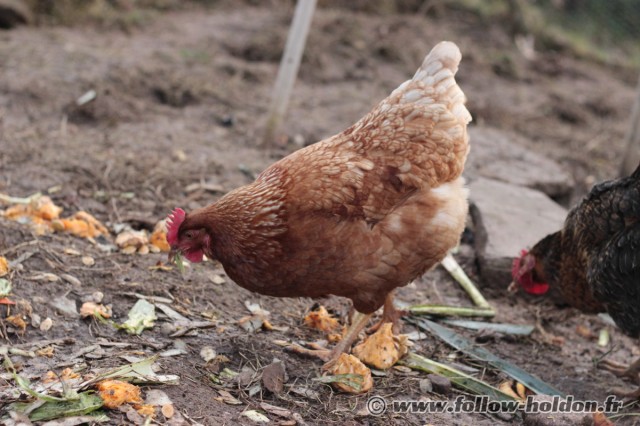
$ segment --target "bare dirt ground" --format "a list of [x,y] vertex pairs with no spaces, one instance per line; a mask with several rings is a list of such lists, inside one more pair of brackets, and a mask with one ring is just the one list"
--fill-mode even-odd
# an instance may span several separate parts
[[[226,191],[251,181],[252,177],[285,152],[332,135],[354,122],[410,75],[435,43],[444,39],[455,41],[464,53],[459,75],[475,125],[513,130],[525,136],[529,147],[562,163],[576,178],[575,200],[594,182],[615,176],[621,156],[636,74],[570,58],[565,54],[540,52],[534,60],[524,60],[505,31],[460,12],[452,16],[384,15],[321,8],[316,14],[285,127],[291,143],[276,153],[256,149],[292,10],[287,7],[237,5],[212,8],[189,7],[155,14],[127,31],[90,25],[67,27],[24,27],[0,33],[0,192],[21,197],[59,187],[50,197],[68,213],[85,209],[107,224],[125,223],[148,228],[178,205],[190,209],[208,204],[221,194],[204,190],[186,191],[187,186],[201,182],[218,185]],[[100,339],[131,344],[122,350],[109,348],[103,358],[81,358],[74,363],[102,367],[122,364],[121,354],[151,355],[176,343],[163,330],[164,319],[137,338],[94,321],[63,317],[48,302],[65,295],[79,304],[97,290],[113,308],[115,321],[122,321],[136,300],[134,293],[171,298],[173,307],[194,320],[213,313],[218,327],[178,338],[186,344],[187,354],[159,360],[164,373],[180,375],[180,385],[163,387],[179,411],[202,424],[252,424],[239,414],[265,401],[300,414],[308,424],[522,424],[521,417],[457,414],[365,416],[363,408],[368,396],[419,399],[421,374],[392,369],[376,379],[370,395],[353,396],[340,393],[311,379],[320,375],[320,362],[284,352],[273,340],[312,341],[322,337],[301,323],[315,302],[308,299],[281,300],[250,293],[229,281],[215,285],[210,277],[223,273],[220,266],[209,262],[188,268],[186,272],[151,270],[166,254],[130,255],[104,252],[88,241],[65,234],[34,237],[26,226],[0,218],[0,253],[10,260],[27,256],[12,277],[15,299],[28,301],[39,316],[53,318],[53,327],[46,333],[30,326],[23,335],[5,324],[9,346],[61,338],[51,358],[13,358],[25,374],[35,377],[68,364],[70,355]],[[580,325],[596,332],[605,325],[599,318],[557,308],[545,301],[528,301],[491,290],[488,301],[499,310],[495,321],[533,324],[539,319],[548,332],[564,337],[561,347],[544,343],[537,332],[525,338],[459,331],[575,398],[603,400],[610,387],[630,384],[596,369],[594,363],[606,351],[575,331]],[[470,304],[448,275],[438,268],[398,293],[398,300],[408,303]],[[417,341],[414,350],[432,358],[477,366],[494,385],[505,378],[480,366],[433,338]],[[248,391],[259,379],[260,369],[276,358],[283,360],[289,377],[283,394],[277,396],[264,389],[250,397]],[[238,319],[248,314],[244,304],[249,299],[271,312],[270,321],[289,330],[249,333],[237,325]],[[225,388],[243,403],[231,406],[213,399],[222,387],[208,378],[223,366],[239,372],[246,366],[258,372],[243,382],[229,381]],[[638,345],[612,327],[611,358],[626,362],[640,355]],[[211,346],[231,361],[223,365],[208,365],[198,356],[203,346]],[[477,278],[473,248],[463,243],[458,259],[473,278]],[[41,272],[74,275],[82,285],[33,280]],[[333,297],[319,301],[343,317],[350,311],[348,301]],[[94,257],[97,264],[86,267],[79,258],[63,254],[66,247]],[[92,88],[98,93],[95,101],[81,109],[73,101]],[[128,424],[124,414],[109,411],[112,424]],[[616,417],[616,424],[639,424],[638,416]],[[307,396],[292,392],[292,388],[310,388]],[[629,405],[624,413],[638,413],[638,405]],[[6,307],[0,305],[0,318],[6,317]],[[284,420],[269,414],[273,422]]]

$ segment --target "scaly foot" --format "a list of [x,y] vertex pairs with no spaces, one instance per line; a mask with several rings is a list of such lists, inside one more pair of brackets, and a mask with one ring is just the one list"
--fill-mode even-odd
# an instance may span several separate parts
[[313,349],[308,349],[295,344],[287,347],[287,350],[303,355],[316,357],[321,359],[326,362],[323,366],[324,371],[330,370],[335,364],[341,354],[348,351],[370,318],[372,314],[364,314],[356,312],[353,318],[353,322],[339,343],[331,350],[325,348],[312,342],[309,346]]
[[388,322],[392,322],[392,330],[394,334],[399,334],[402,329],[402,325],[401,318],[409,313],[404,310],[400,310],[395,307],[393,302],[394,296],[394,292],[392,292],[387,295],[383,308],[383,313],[381,319],[375,324],[367,329],[366,332],[370,334],[378,330],[383,323]]
[[598,367],[610,372],[615,375],[619,377],[625,377],[629,378],[636,383],[640,385],[640,358],[630,365],[626,365],[618,362],[607,359],[601,361],[598,365]]

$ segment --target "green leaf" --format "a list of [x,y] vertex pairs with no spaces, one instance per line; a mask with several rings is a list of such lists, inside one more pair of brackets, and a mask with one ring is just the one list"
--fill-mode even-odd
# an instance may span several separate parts
[[100,381],[107,379],[115,379],[127,381],[138,384],[177,384],[179,380],[179,376],[171,375],[159,375],[154,372],[152,367],[160,355],[155,355],[137,362],[118,367],[99,374],[94,378],[82,384],[80,388],[85,389]]
[[475,321],[462,319],[444,319],[439,322],[441,322],[459,327],[475,330],[487,330],[514,335],[528,335],[532,333],[535,327],[531,325],[525,325],[502,323],[495,323],[479,321]]
[[8,296],[11,292],[12,290],[12,286],[10,281],[6,279],[2,278],[0,278],[0,298]]
[[84,415],[88,414],[102,407],[103,401],[99,396],[89,392],[85,392],[78,395],[79,399],[72,401],[65,401],[47,402],[30,413],[29,418],[34,421],[42,421],[71,416]]
[[177,251],[174,258],[174,262],[178,268],[178,269],[182,275],[185,271],[185,269],[183,257],[181,252]]
[[336,374],[338,375],[333,375],[318,377],[311,380],[313,380],[322,383],[340,383],[345,385],[351,387],[357,391],[361,390],[364,379],[362,375],[358,374]]
[[50,402],[58,402],[65,401],[69,398],[54,397],[46,394],[40,393],[32,389],[30,381],[26,378],[19,376],[16,371],[9,357],[5,355],[4,360],[4,365],[5,369],[11,373],[16,384],[23,390],[28,394],[35,398],[45,401]]
[[497,401],[514,401],[515,398],[486,383],[449,366],[437,362],[424,357],[412,352],[410,352],[405,359],[401,360],[402,364],[411,368],[443,376],[448,378],[454,384],[458,387],[477,395],[486,395],[491,399]]
[[440,338],[456,349],[472,357],[485,362],[503,372],[536,393],[540,394],[565,396],[563,393],[522,369],[500,358],[482,347],[478,347],[467,339],[451,330],[436,323],[425,319],[407,318],[407,321],[426,331]]
[[127,333],[139,335],[145,329],[153,327],[154,322],[157,318],[155,314],[155,306],[143,299],[139,299],[129,312],[127,321],[120,325],[116,325],[119,329],[124,329]]

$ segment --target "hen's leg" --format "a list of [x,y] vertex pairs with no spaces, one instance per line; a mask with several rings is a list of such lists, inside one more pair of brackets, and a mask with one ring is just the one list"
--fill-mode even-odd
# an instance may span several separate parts
[[598,367],[610,372],[619,377],[626,377],[630,378],[637,383],[640,384],[640,357],[634,363],[630,365],[626,365],[610,360],[606,359],[602,361],[598,364]]
[[287,347],[287,349],[293,352],[304,355],[317,357],[325,361],[323,369],[328,369],[335,364],[336,361],[341,354],[349,349],[360,333],[366,325],[372,314],[363,314],[356,311],[354,314],[352,323],[341,340],[332,350],[324,349],[310,349],[304,348],[298,345],[292,345]]
[[370,333],[377,331],[383,323],[387,322],[391,322],[393,325],[393,333],[396,334],[400,333],[402,329],[402,324],[400,320],[403,316],[407,315],[407,311],[399,310],[395,307],[393,302],[394,298],[394,290],[387,295],[383,308],[383,313],[381,319],[374,325],[367,329],[367,332]]
[[637,388],[637,389],[630,391],[626,389],[619,388],[615,388],[609,389],[611,393],[622,398],[633,400],[637,399],[640,400],[640,387]]
[[[598,367],[610,372],[619,377],[626,377],[630,378],[635,382],[640,385],[640,357],[635,362],[630,365],[626,365],[609,360],[604,360],[599,363]],[[611,389],[611,392],[616,395],[624,398],[635,399],[640,399],[640,386],[636,390],[630,391],[626,389],[616,388]]]

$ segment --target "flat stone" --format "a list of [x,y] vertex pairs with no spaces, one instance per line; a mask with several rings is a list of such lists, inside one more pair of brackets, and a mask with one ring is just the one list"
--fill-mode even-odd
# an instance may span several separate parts
[[479,262],[480,273],[484,286],[505,290],[511,280],[511,267],[513,259],[518,256],[521,250],[530,248],[545,236],[562,228],[568,211],[556,203],[542,192],[532,189],[485,178],[478,178],[470,183],[470,209],[475,231],[475,246]]
[[524,147],[526,142],[523,137],[511,132],[487,127],[472,127],[469,129],[471,149],[465,168],[465,176],[470,178],[479,177],[484,177],[539,190],[555,199],[568,199],[574,187],[574,178],[557,163]]
[[450,394],[452,385],[450,380],[447,378],[439,375],[433,374],[428,374],[427,378],[431,383],[432,391],[442,395],[446,395]]

